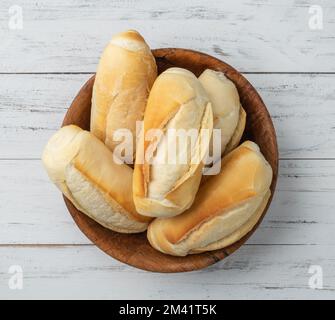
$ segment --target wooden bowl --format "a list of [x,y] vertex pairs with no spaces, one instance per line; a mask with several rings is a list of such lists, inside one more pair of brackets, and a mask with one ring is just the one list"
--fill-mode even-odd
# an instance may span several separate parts
[[[250,232],[238,241],[226,248],[214,251],[180,257],[175,257],[161,253],[152,248],[146,238],[146,233],[136,234],[123,234],[114,232],[103,227],[75,208],[69,200],[64,197],[66,205],[74,220],[84,234],[101,249],[109,255],[120,261],[132,266],[142,269],[157,272],[182,272],[200,269],[220,261],[235,251],[247,240],[256,229],[264,216],[272,199],[272,195],[263,213],[262,217]],[[271,186],[271,193],[274,194],[278,169],[278,152],[275,131],[269,114],[261,98],[251,84],[237,71],[227,64],[206,54],[190,50],[167,48],[154,50],[153,51],[160,73],[170,67],[180,67],[188,69],[198,76],[207,68],[224,72],[236,85],[240,95],[241,103],[247,114],[247,124],[243,139],[250,139],[258,144],[263,154],[272,167],[273,171],[273,178]],[[63,125],[75,124],[88,131],[90,127],[90,116],[92,89],[94,81],[94,75],[82,88],[72,103],[65,117]]]

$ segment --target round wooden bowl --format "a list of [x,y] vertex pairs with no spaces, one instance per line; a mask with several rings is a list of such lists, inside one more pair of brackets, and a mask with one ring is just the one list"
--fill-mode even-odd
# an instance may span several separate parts
[[[159,73],[170,67],[180,67],[188,69],[198,76],[207,68],[224,72],[228,78],[234,82],[239,92],[241,103],[247,114],[247,124],[243,139],[248,139],[257,143],[265,157],[272,167],[273,171],[273,178],[271,186],[271,197],[261,218],[251,231],[241,239],[228,247],[214,251],[180,257],[175,257],[161,253],[152,248],[147,240],[145,232],[140,234],[123,234],[114,232],[103,227],[76,209],[68,199],[64,198],[67,207],[77,225],[86,236],[101,249],[109,255],[122,262],[141,269],[157,272],[182,272],[200,269],[218,262],[234,252],[247,240],[256,229],[264,216],[271,202],[275,190],[278,168],[278,152],[275,131],[269,114],[261,98],[251,84],[237,71],[229,65],[209,55],[194,51],[182,49],[167,48],[153,50]],[[63,125],[74,124],[86,130],[90,130],[90,116],[92,89],[94,81],[94,75],[82,88],[72,103],[64,119]]]

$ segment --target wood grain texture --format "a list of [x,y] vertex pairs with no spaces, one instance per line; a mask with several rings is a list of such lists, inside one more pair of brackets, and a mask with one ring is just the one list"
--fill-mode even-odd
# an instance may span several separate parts
[[335,38],[335,3],[331,0],[323,0],[320,4],[324,11],[324,23],[323,30],[310,30],[309,25],[309,7],[313,4],[302,0],[268,1],[261,0],[253,1],[248,0],[224,1],[209,0],[181,1],[177,0],[165,1],[137,0],[56,0],[52,1],[44,0],[34,1],[22,0],[17,3],[23,10],[24,24],[22,30],[8,30],[8,8],[14,4],[9,0],[2,0],[0,6],[0,36],[2,43],[0,51],[0,72],[94,72],[100,55],[105,45],[110,39],[111,35],[128,28],[138,29],[144,36],[152,48],[167,47],[182,47],[209,53],[223,59],[241,71],[276,72],[335,72],[334,52]]
[[[261,98],[249,82],[237,71],[227,64],[206,54],[190,50],[170,48],[153,50],[157,65],[159,74],[171,67],[178,67],[188,69],[198,77],[207,68],[223,72],[230,79],[234,82],[239,92],[241,103],[247,114],[246,127],[243,138],[256,142],[264,156],[272,168],[273,176],[270,188],[271,196],[260,220],[244,237],[223,249],[179,257],[164,254],[152,248],[147,239],[146,233],[136,234],[122,234],[108,230],[78,210],[68,199],[64,197],[65,202],[68,209],[78,226],[88,238],[106,253],[122,262],[145,270],[159,272],[183,272],[201,269],[219,261],[234,252],[247,240],[256,229],[264,216],[271,202],[276,186],[278,171],[278,150],[274,128],[269,114]],[[74,124],[86,130],[90,130],[90,118],[92,91],[95,77],[91,77],[83,86],[72,103],[64,118],[63,125]]]
[[[335,294],[335,280],[333,268],[335,257],[335,246],[305,246],[289,245],[279,246],[245,245],[234,254],[226,259],[204,270],[190,273],[164,274],[145,272],[117,262],[93,246],[13,247],[0,247],[0,297],[22,299],[26,298],[61,299],[70,299],[75,297],[81,299],[214,299],[333,299]],[[15,264],[23,267],[23,290],[9,290],[7,285],[9,277],[8,267]],[[323,267],[324,281],[324,288],[320,290],[312,290],[308,284],[311,276],[308,272],[311,265],[319,265]]]
[[[257,74],[246,74],[245,76],[259,92],[268,108],[276,129],[280,158],[335,158],[335,131],[334,127],[335,117],[334,105],[335,101],[335,75]],[[0,81],[7,84],[0,87],[1,102],[0,107],[0,158],[4,159],[23,158],[40,158],[44,146],[49,138],[61,125],[64,115],[74,97],[82,85],[91,75],[87,74],[79,75],[64,74],[66,75],[0,75]]]

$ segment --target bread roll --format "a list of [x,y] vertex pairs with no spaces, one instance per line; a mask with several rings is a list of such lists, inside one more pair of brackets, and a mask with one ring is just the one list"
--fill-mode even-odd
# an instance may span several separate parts
[[113,141],[113,134],[118,129],[129,129],[132,134],[133,140],[128,144],[123,144],[135,152],[136,132],[136,121],[142,121],[149,92],[157,75],[157,69],[155,61],[150,49],[140,34],[132,29],[114,36],[104,51],[101,57],[98,68],[93,89],[91,116],[91,132],[107,145],[112,151],[121,142]]
[[237,125],[235,130],[230,140],[226,146],[223,152],[223,156],[224,155],[228,154],[231,150],[235,149],[239,144],[240,142],[245,129],[246,121],[246,113],[243,107],[241,106],[239,110],[239,117]]
[[177,256],[184,256],[191,253],[214,250],[228,246],[237,241],[250,231],[260,218],[270,196],[270,186],[272,179],[272,169],[261,153],[258,146],[254,142],[247,141],[223,158],[221,172],[207,180],[201,187],[191,208],[179,216],[171,218],[157,218],[148,226],[147,237],[152,246],[161,252]]
[[[227,153],[238,145],[244,130],[246,121],[246,114],[240,103],[239,95],[235,84],[225,76],[222,72],[206,69],[199,77],[200,81],[207,93],[210,99],[212,104],[214,121],[213,128],[221,130],[221,153],[217,159],[214,159],[214,162],[220,159],[222,154],[226,154]],[[211,141],[210,148],[210,154],[212,154],[213,145]]]
[[118,164],[114,161],[112,153],[103,143],[90,133],[81,129],[73,124],[62,128],[52,136],[44,150],[42,158],[43,163],[50,178],[63,193],[74,205],[78,209],[105,227],[112,230],[125,233],[135,233],[145,231],[148,225],[149,219],[138,214],[133,203],[132,192],[132,180],[133,170],[125,164]]
[[[200,183],[203,165],[203,160],[208,149],[209,141],[201,138],[201,133],[193,144],[188,138],[183,147],[177,144],[176,149],[177,158],[174,163],[169,162],[168,153],[173,150],[171,141],[175,141],[180,129],[199,133],[207,130],[210,139],[213,123],[212,109],[207,94],[194,74],[187,70],[179,68],[170,68],[161,74],[155,82],[149,96],[144,118],[144,125],[143,134],[140,141],[143,151],[137,153],[133,184],[134,200],[137,211],[144,215],[154,217],[176,216],[191,206]],[[152,129],[159,129],[164,131],[165,135],[153,142],[144,141],[147,134]],[[153,156],[146,157],[142,163],[143,157],[149,150],[155,154],[156,162],[151,162]],[[169,134],[172,139],[167,139]]]

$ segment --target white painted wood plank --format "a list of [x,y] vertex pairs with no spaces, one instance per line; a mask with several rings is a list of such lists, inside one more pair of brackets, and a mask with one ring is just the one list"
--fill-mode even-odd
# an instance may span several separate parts
[[0,6],[0,72],[86,71],[94,72],[102,49],[114,33],[130,28],[138,29],[144,35],[151,47],[184,47],[209,53],[223,59],[242,71],[271,71],[288,72],[335,71],[334,53],[335,37],[335,3],[331,0],[323,0],[321,4],[324,13],[322,30],[310,30],[309,25],[309,7],[313,4],[302,0],[269,1],[265,0],[250,1],[246,0],[227,1],[207,0],[184,1],[176,0],[165,1],[137,0],[104,0],[100,1],[74,0],[34,1],[22,0],[18,3],[23,9],[23,30],[8,30],[9,8],[14,3],[9,0],[2,0]]
[[[280,172],[278,185],[274,200],[263,222],[248,243],[255,244],[312,244],[335,245],[334,231],[335,227],[335,202],[334,198],[335,186],[335,160],[312,160],[296,161],[286,160],[280,162]],[[59,191],[50,182],[39,160],[1,160],[0,165],[0,220],[0,244],[85,244],[90,243],[75,225],[66,209]]]
[[335,79],[335,75],[271,75],[247,74],[246,77],[255,87],[262,97],[269,111],[275,126],[279,147],[280,157],[297,158],[322,158],[335,157]]
[[44,146],[52,134],[60,127],[65,114],[73,99],[81,87],[90,76],[88,75],[0,75],[0,79],[7,85],[0,87],[0,158],[40,158]]
[[[296,158],[306,157],[319,158],[335,158],[335,111],[334,107],[335,99],[335,75],[317,75],[247,74],[246,76],[259,91],[267,106],[274,122],[276,129],[281,157]],[[0,81],[7,85],[0,88],[0,158],[39,158],[45,144],[49,138],[59,127],[69,105],[80,88],[91,75],[0,75]]]
[[[47,299],[53,298],[60,299],[76,298],[81,299],[236,299],[330,299],[335,297],[335,275],[334,271],[335,251],[335,246],[265,246],[251,245],[245,246],[228,258],[202,271],[179,274],[159,274],[142,271],[120,263],[109,257],[93,246],[65,247],[0,247],[0,297],[8,299],[38,298]],[[20,265],[23,269],[23,290],[8,290],[8,268],[12,265]],[[322,267],[323,273],[323,290],[313,290],[308,286],[310,275],[308,271],[311,265],[318,265]]]
[[32,161],[19,160],[15,161],[0,161],[0,191],[0,210],[1,214],[0,233],[0,243],[88,243],[87,239],[79,230],[75,225],[64,204],[61,194],[55,186],[51,184],[43,167],[41,161]]

